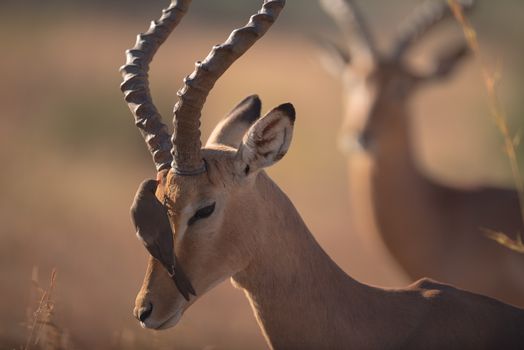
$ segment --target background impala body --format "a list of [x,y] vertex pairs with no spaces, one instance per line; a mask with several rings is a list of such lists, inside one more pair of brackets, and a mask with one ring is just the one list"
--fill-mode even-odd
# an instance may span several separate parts
[[[355,220],[372,219],[359,224],[360,231],[367,235],[375,231],[374,244],[383,244],[409,276],[414,279],[426,276],[447,282],[524,307],[524,256],[499,245],[485,237],[483,228],[511,234],[524,231],[516,191],[491,188],[462,189],[449,187],[438,183],[421,172],[415,158],[415,146],[411,132],[409,103],[416,90],[429,82],[438,81],[449,76],[467,52],[465,43],[442,52],[431,71],[422,73],[414,71],[405,60],[408,50],[425,34],[450,13],[445,1],[430,1],[421,5],[403,27],[389,55],[379,54],[364,20],[352,0],[323,0],[324,7],[349,37],[349,52],[333,46],[336,61],[344,80],[345,114],[341,143],[348,156],[349,185]],[[473,1],[462,1],[467,8],[473,6]]]
[[524,311],[491,299],[427,280],[423,280],[405,289],[385,290],[364,285],[347,276],[318,245],[289,199],[267,176],[263,169],[274,164],[284,156],[290,146],[296,110],[289,103],[278,106],[261,117],[259,97],[252,96],[240,103],[225,120],[218,125],[204,148],[200,148],[200,112],[206,97],[219,76],[268,29],[278,16],[285,2],[281,0],[265,1],[260,12],[251,18],[247,26],[233,32],[226,43],[217,46],[186,80],[179,94],[181,101],[175,108],[174,130],[171,153],[166,153],[169,137],[152,102],[148,87],[147,68],[155,52],[187,10],[190,1],[174,1],[159,21],[154,22],[147,33],[140,35],[135,48],[129,51],[127,64],[123,68],[124,81],[122,89],[149,146],[158,170],[157,180],[147,180],[139,188],[132,211],[137,233],[151,255],[143,286],[136,300],[135,314],[144,327],[156,329],[168,328],[178,323],[185,310],[202,295],[222,281],[231,277],[235,285],[245,290],[270,347],[282,349],[357,348],[493,348],[500,346],[509,349],[524,346]]

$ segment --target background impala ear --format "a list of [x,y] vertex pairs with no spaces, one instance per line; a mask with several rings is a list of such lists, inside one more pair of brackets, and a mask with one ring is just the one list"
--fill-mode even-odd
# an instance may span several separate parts
[[261,110],[261,101],[257,95],[251,95],[243,100],[231,110],[228,114],[215,128],[206,143],[206,145],[217,144],[227,145],[231,147],[238,148],[246,131],[260,116]]
[[441,80],[450,77],[465,59],[472,56],[472,52],[466,42],[461,41],[450,45],[446,48],[442,49],[434,59],[431,69],[422,76],[422,81],[426,81]]
[[317,40],[318,52],[319,60],[323,67],[332,77],[336,79],[340,79],[344,71],[350,64],[351,59],[349,52],[339,45],[327,39]]
[[243,141],[237,153],[237,168],[246,175],[272,165],[282,158],[286,154],[291,142],[295,117],[295,110],[292,104],[287,103],[277,107],[255,122],[244,136]]

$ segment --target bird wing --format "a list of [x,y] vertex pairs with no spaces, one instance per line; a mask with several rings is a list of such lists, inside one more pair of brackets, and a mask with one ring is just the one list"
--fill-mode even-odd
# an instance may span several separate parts
[[164,266],[173,280],[180,292],[186,300],[189,300],[189,294],[197,295],[196,294],[190,282],[180,266],[176,263],[174,251],[174,242],[173,233],[167,210],[163,204],[158,200],[155,194],[158,183],[156,180],[146,180],[141,183],[135,197],[131,209],[131,217],[139,237],[143,242],[148,252]]

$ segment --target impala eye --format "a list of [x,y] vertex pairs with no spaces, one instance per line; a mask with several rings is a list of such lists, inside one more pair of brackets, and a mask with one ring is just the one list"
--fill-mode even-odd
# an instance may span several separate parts
[[196,213],[190,218],[188,222],[188,226],[192,225],[193,224],[197,221],[208,217],[214,212],[216,202],[212,203],[212,204],[202,208],[196,211]]

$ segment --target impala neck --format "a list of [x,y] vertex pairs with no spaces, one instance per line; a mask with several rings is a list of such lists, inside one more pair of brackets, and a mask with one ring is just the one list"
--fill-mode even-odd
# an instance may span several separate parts
[[425,198],[439,190],[439,186],[427,176],[420,171],[415,152],[418,145],[414,144],[410,124],[410,116],[408,112],[408,102],[400,103],[379,104],[381,109],[375,112],[381,116],[381,120],[374,133],[373,146],[365,151],[365,155],[370,159],[373,165],[372,176],[374,182],[377,187],[374,196],[385,198],[398,198],[406,195],[406,185],[409,184],[411,198],[404,198],[404,201],[415,205],[420,205],[420,198]]
[[[368,302],[363,302],[364,296],[371,288],[361,284],[349,277],[332,261],[315,240],[288,198],[264,175],[260,175],[257,184],[259,194],[262,200],[259,204],[255,221],[265,223],[259,228],[258,236],[264,237],[259,249],[253,253],[253,259],[247,268],[233,277],[234,283],[245,291],[267,340],[273,348],[321,348],[326,345],[326,334],[342,334],[338,326],[346,328],[351,322],[349,315],[353,313],[359,314],[362,309]],[[341,300],[345,300],[345,305],[336,304]]]
[[[442,187],[420,171],[414,153],[416,149],[410,128],[410,116],[408,112],[408,103],[382,103],[376,112],[381,118],[374,133],[373,147],[359,154],[352,155],[349,164],[351,190],[356,194],[355,201],[365,198],[369,203],[367,208],[368,212],[360,213],[359,219],[371,212],[373,216],[371,219],[380,237],[373,242],[383,242],[399,264],[408,270],[411,277],[418,278],[425,276],[428,266],[445,254],[449,254],[449,234],[455,235],[459,234],[448,229],[446,220],[441,214],[446,202],[441,200]],[[360,230],[368,229],[369,222],[364,222]],[[364,207],[361,203],[356,202],[355,207]],[[414,247],[431,247],[431,249],[419,249]],[[365,160],[365,167],[360,160]]]
[[398,174],[402,176],[401,180],[404,184],[407,179],[416,180],[422,177],[418,169],[415,158],[413,141],[411,131],[408,111],[405,103],[399,106],[395,106],[382,113],[383,119],[381,126],[377,131],[375,140],[376,146],[372,151],[372,155],[376,160],[376,166],[383,168],[376,171],[390,174]]

